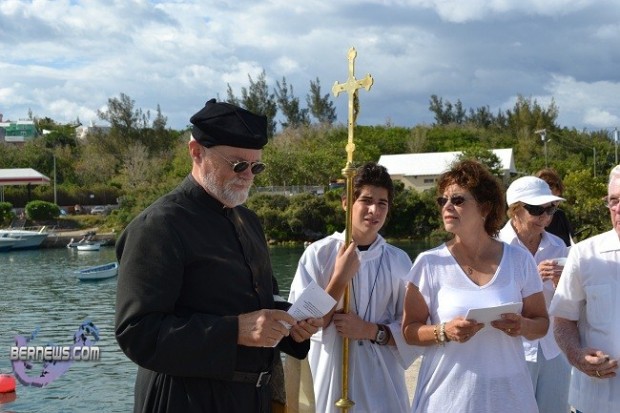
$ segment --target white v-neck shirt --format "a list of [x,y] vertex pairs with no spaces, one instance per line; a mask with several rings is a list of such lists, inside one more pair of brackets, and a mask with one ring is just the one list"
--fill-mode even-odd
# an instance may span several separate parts
[[[538,412],[530,377],[525,360],[520,337],[512,337],[488,325],[465,343],[450,342],[426,347],[419,374],[412,409],[414,413],[474,412],[487,413],[529,413]],[[498,268],[492,279],[486,285],[478,286],[466,275],[449,251],[445,244],[420,254],[406,279],[418,287],[428,306],[431,324],[447,322],[458,316],[465,316],[469,308],[485,307],[520,301],[533,294],[542,291],[542,281],[538,275],[533,257],[525,250],[504,243],[502,257]]]

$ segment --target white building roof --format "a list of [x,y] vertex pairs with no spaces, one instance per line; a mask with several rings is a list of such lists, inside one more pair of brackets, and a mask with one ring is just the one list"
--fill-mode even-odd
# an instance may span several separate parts
[[16,168],[14,169],[0,169],[0,186],[11,185],[43,184],[50,184],[50,178],[31,168]]
[[[452,152],[416,153],[405,154],[381,155],[378,163],[387,168],[390,175],[414,176],[436,176],[446,171],[462,152],[458,151]],[[516,173],[512,147],[505,149],[493,149],[491,150],[500,160],[504,172]]]

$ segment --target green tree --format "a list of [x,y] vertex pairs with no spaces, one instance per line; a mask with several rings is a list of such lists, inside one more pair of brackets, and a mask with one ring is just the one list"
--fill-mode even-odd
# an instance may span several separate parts
[[36,200],[30,202],[26,205],[25,210],[26,214],[29,219],[38,221],[49,220],[56,218],[60,215],[60,211],[59,207],[55,204],[44,201]]
[[158,103],[155,116],[152,122],[150,121],[151,115],[149,110],[143,115],[139,126],[138,135],[139,141],[147,150],[151,154],[157,154],[169,149],[172,138],[170,131],[167,130],[167,118],[163,115],[159,104]]
[[559,111],[553,100],[548,107],[542,107],[535,99],[527,98],[519,95],[515,104],[512,110],[507,110],[506,115],[509,129],[514,133],[518,133],[520,131],[524,131],[529,134],[541,129],[546,129],[548,133],[557,130],[556,120],[559,114]]
[[[478,161],[486,166],[492,174],[496,176],[501,179],[504,175],[502,169],[503,166],[500,159],[495,153],[488,149],[483,148],[478,146],[474,146],[464,150],[457,158],[458,161],[469,159],[473,159]],[[508,167],[509,165],[505,166]]]
[[454,122],[454,118],[453,109],[452,105],[448,100],[444,103],[443,99],[433,94],[430,99],[429,109],[434,115],[435,121],[435,125],[447,125]]
[[329,93],[324,95],[321,94],[321,86],[318,76],[315,81],[310,81],[310,91],[306,98],[307,105],[312,116],[322,124],[332,125],[337,120],[336,110],[330,98]]
[[235,95],[230,84],[227,84],[227,97],[226,102],[233,105],[237,106],[241,106],[241,104],[239,100]]
[[395,195],[394,202],[390,210],[389,217],[384,229],[385,237],[419,239],[426,237],[435,229],[439,227],[437,207],[435,202],[434,191],[428,191],[420,192],[410,189],[405,189],[402,183],[397,181],[395,184]]
[[246,206],[255,212],[258,216],[260,220],[267,238],[273,241],[283,241],[292,239],[290,229],[287,221],[286,210],[290,203],[288,198],[283,195],[279,195],[258,193],[251,196],[246,203]]
[[591,228],[591,235],[595,235],[609,230],[611,226],[610,218],[608,209],[604,205],[602,199],[607,193],[607,176],[592,177],[592,170],[579,169],[570,172],[563,178],[563,182],[566,189],[563,195],[566,201],[561,204],[574,228],[575,231],[587,230],[589,233]]
[[275,89],[276,100],[278,107],[285,117],[285,121],[280,123],[283,128],[291,127],[294,128],[301,126],[306,126],[310,124],[310,121],[307,108],[301,109],[299,105],[299,98],[294,96],[293,86],[291,85],[289,90],[285,77],[282,78],[282,83],[276,81],[276,91]]
[[98,183],[106,183],[111,181],[121,166],[121,159],[106,151],[102,151],[98,145],[87,144],[82,147],[79,159],[74,162],[74,169],[76,177],[76,182],[78,185],[88,187]]
[[266,116],[267,118],[267,133],[270,138],[274,136],[276,128],[275,118],[277,113],[277,105],[274,94],[270,94],[266,79],[266,72],[263,70],[255,82],[249,74],[248,77],[250,83],[249,87],[242,87],[241,92],[242,94],[241,103],[244,108],[254,113]]
[[121,93],[119,98],[109,98],[106,110],[98,110],[98,115],[100,119],[110,124],[110,131],[107,133],[100,129],[96,132],[88,136],[88,143],[97,147],[100,152],[109,154],[119,159],[123,157],[125,150],[138,139],[138,135],[140,127],[140,122],[143,116],[141,109],[135,109],[135,101],[123,93]]
[[471,108],[469,110],[468,122],[474,126],[480,128],[488,128],[494,124],[495,120],[493,115],[490,111],[489,106],[484,106],[476,109],[475,110]]
[[5,225],[9,223],[15,216],[12,209],[13,205],[9,202],[0,202],[0,225]]
[[318,197],[311,194],[300,194],[292,197],[290,205],[287,211],[288,223],[295,240],[315,240],[325,235],[326,222],[326,218],[335,213],[330,206],[326,204],[323,197]]

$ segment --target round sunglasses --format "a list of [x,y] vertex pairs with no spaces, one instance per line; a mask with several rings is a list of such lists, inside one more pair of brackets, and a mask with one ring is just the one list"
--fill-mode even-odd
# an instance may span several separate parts
[[264,171],[266,167],[265,163],[259,161],[255,162],[246,161],[244,160],[235,162],[230,160],[220,153],[218,151],[212,150],[215,153],[228,163],[229,163],[232,168],[233,172],[237,173],[241,173],[250,167],[252,174],[256,175]]

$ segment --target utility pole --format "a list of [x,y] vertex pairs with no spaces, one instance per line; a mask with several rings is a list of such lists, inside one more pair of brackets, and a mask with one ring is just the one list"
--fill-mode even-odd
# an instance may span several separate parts
[[54,152],[53,155],[53,179],[54,181],[53,188],[54,204],[58,205],[57,202],[57,184],[56,165],[56,156]]
[[546,167],[548,167],[547,156],[547,144],[546,133],[546,129],[539,129],[541,130],[537,130],[533,133],[538,134],[539,134],[541,139],[543,142],[544,146],[545,166]]
[[615,150],[615,164],[618,165],[618,145],[619,133],[617,128],[618,127],[614,128],[614,132]]

